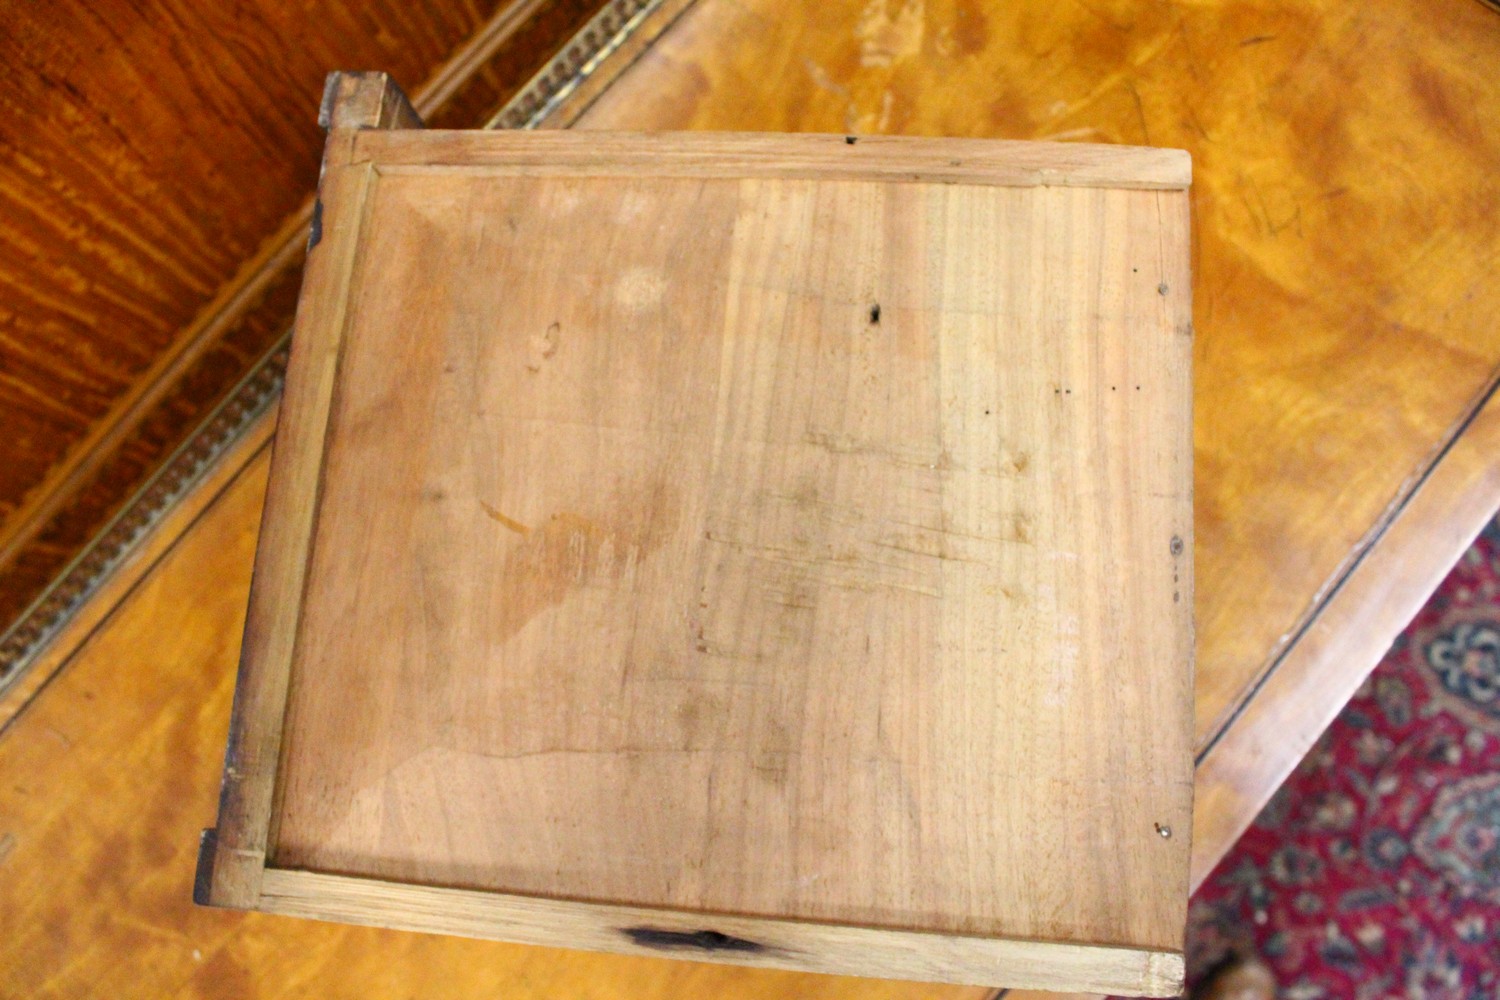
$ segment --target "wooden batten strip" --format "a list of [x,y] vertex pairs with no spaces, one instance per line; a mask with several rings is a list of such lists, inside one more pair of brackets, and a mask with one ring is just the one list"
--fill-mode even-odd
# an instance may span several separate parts
[[956,975],[976,984],[1007,982],[1018,988],[1085,988],[1118,995],[1169,996],[1182,991],[1185,961],[1181,953],[1095,945],[989,938],[729,915],[712,915],[405,884],[339,875],[273,868],[265,870],[259,908],[268,912],[340,922],[555,947],[564,940],[581,949],[651,957],[705,958],[738,965],[935,982]]
[[[262,585],[274,584],[278,593],[301,593],[307,567],[306,550],[310,542],[319,500],[324,439],[341,354],[349,286],[355,279],[356,252],[375,175],[371,167],[335,163],[326,163],[323,190],[326,237],[309,257],[298,323],[322,335],[299,338],[293,344],[292,373],[283,404],[294,437],[277,440],[266,509],[282,511],[282,517],[264,521],[261,532],[267,543],[258,547],[255,574]],[[227,750],[219,832],[211,851],[208,900],[218,905],[255,906],[270,835],[271,809],[281,747],[281,726],[301,605],[277,606],[252,594]],[[337,148],[331,136],[330,154]]]
[[501,173],[545,169],[548,175],[631,176],[647,163],[655,176],[706,177],[762,177],[1025,186],[1090,187],[1184,191],[1191,183],[1191,159],[1185,151],[1142,147],[954,139],[939,140],[889,136],[799,135],[793,138],[770,133],[588,133],[593,141],[585,146],[557,132],[490,132],[480,141],[469,131],[426,131],[418,138],[397,131],[363,133],[355,139],[354,160],[374,160],[383,172],[410,169],[432,172],[448,167]]

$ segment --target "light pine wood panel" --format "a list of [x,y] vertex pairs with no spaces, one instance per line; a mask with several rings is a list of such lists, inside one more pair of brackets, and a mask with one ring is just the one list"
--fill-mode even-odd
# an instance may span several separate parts
[[[1321,3],[993,5],[953,0],[902,3],[856,0],[797,6],[770,0],[702,0],[578,120],[581,128],[751,129],[1143,142],[1186,149],[1194,156],[1198,629],[1197,729],[1201,743],[1219,731],[1361,545],[1378,535],[1383,518],[1500,365],[1500,284],[1493,280],[1493,248],[1500,243],[1500,215],[1490,210],[1500,143],[1500,94],[1486,68],[1500,61],[1495,15],[1471,0],[1399,0],[1376,7]],[[1447,568],[1435,561],[1416,575],[1424,584]],[[1419,547],[1407,555],[1413,567],[1430,557]]]
[[[1179,973],[1190,821],[1191,602],[1190,351],[1187,194],[1179,190],[1034,185],[1079,161],[1160,164],[1180,184],[1182,165],[1152,152],[1069,150],[1048,165],[1045,148],[892,139],[863,150],[836,137],[725,137],[683,177],[669,139],[620,135],[355,133],[335,128],[329,139],[324,235],[305,284],[226,771],[225,810],[205,858],[214,903],[276,908],[259,886],[261,865],[659,910],[672,921],[761,921],[725,959],[901,976],[1160,991]],[[666,946],[648,925],[604,929],[586,942],[627,951]],[[1089,963],[1093,944],[1137,950],[1136,959]],[[785,921],[867,926],[857,939]],[[908,932],[944,934],[925,961]],[[599,159],[598,176],[578,176],[579,153]],[[413,166],[425,138],[439,166]]]

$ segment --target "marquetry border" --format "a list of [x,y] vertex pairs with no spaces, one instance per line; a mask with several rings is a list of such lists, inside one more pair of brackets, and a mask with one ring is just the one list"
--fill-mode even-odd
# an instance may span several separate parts
[[[611,57],[622,50],[626,42],[657,14],[666,13],[668,24],[679,12],[669,8],[686,6],[663,0],[613,0],[597,14],[519,91],[485,124],[484,128],[533,129],[549,124],[565,126],[572,121],[551,122],[584,82],[599,71]],[[612,76],[625,67],[610,66]],[[583,108],[574,108],[572,118],[582,112]]]
[[[199,483],[218,457],[238,441],[282,392],[291,334],[288,330],[253,366],[180,447],[175,450],[33,602],[0,635],[0,699],[14,687],[36,662],[40,653],[181,498]],[[638,57],[641,51],[690,6],[693,0],[611,0],[489,120],[486,127],[531,129],[571,124],[601,90],[589,83],[606,84]],[[427,103],[441,102],[462,84],[461,77],[474,72],[512,29],[518,17],[513,14],[493,26],[492,37],[481,37],[472,58],[459,58],[450,79],[439,79]],[[529,12],[535,4],[522,2],[515,10]]]
[[119,511],[0,638],[0,696],[22,677],[37,655],[182,496],[193,488],[222,453],[231,447],[280,395],[287,361],[289,336],[283,336],[273,349],[265,354],[203,421],[187,441],[180,445]]

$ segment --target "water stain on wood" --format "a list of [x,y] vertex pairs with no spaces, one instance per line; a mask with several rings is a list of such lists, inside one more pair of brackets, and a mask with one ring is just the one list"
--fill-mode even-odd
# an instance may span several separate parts
[[961,5],[957,11],[952,33],[958,54],[966,56],[973,56],[984,52],[989,45],[990,37],[988,18],[985,13],[983,4]]
[[[505,582],[490,631],[490,640],[500,644],[513,636],[539,613],[564,601],[570,593],[596,580],[619,580],[631,573],[669,538],[678,517],[678,498],[674,487],[667,481],[644,480],[628,486],[609,497],[601,507],[609,516],[589,516],[569,511],[556,511],[540,524],[525,531],[523,540],[506,552],[496,577]],[[502,522],[521,523],[487,506],[485,511]]]
[[884,67],[921,54],[925,29],[925,5],[923,0],[907,0],[898,7],[886,0],[873,0],[865,8],[855,29],[855,36],[860,42],[860,64],[866,67]]

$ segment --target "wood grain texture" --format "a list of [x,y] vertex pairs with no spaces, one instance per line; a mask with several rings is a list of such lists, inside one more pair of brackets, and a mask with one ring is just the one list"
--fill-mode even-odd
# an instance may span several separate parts
[[[0,730],[0,911],[6,913],[6,934],[0,936],[0,995],[22,997],[134,996],[291,1000],[296,997],[369,998],[412,996],[448,1000],[504,995],[529,1000],[559,997],[712,997],[733,1000],[788,996],[811,1000],[921,1000],[935,995],[932,986],[658,959],[625,957],[324,923],[192,905],[193,855],[197,832],[212,819],[269,460],[269,449],[251,448],[232,456],[227,482],[204,483],[199,515],[182,524],[141,577],[113,596],[108,613],[75,639],[53,681]],[[989,991],[971,988],[943,991],[952,1000],[983,1000]]]
[[6,345],[0,400],[11,429],[0,464],[0,513],[7,514],[62,455],[55,434],[78,440],[218,289],[299,204],[315,176],[322,138],[311,115],[329,67],[377,63],[415,84],[481,23],[488,11],[455,4],[430,6],[419,17],[403,17],[401,9],[322,3],[316,11],[268,3],[229,7],[178,3],[151,14],[119,1],[75,7],[8,2],[0,50],[6,123],[0,172],[0,213],[8,246]]
[[297,214],[314,185],[321,138],[311,113],[327,69],[351,65],[383,68],[411,87],[431,80],[437,121],[468,126],[482,122],[598,8],[599,1],[351,6],[334,0],[295,7],[255,2],[208,8],[179,4],[153,11],[120,0],[77,8],[5,4],[3,127],[0,131],[0,231],[12,251],[0,268],[0,408],[6,433],[0,443],[0,623],[10,623],[290,324],[307,218]]
[[[305,285],[227,766],[225,805],[211,858],[214,903],[254,907],[262,864],[697,914],[743,914],[785,940],[785,919],[870,927],[855,939],[831,935],[828,955],[776,947],[775,962],[930,978],[900,932],[942,933],[951,982],[984,969],[1025,982],[1075,985],[1118,972],[1111,989],[1150,990],[1181,952],[1190,817],[1191,608],[1190,313],[1186,192],[1029,185],[1044,150],[891,140],[863,153],[837,137],[719,138],[682,178],[662,136],[406,134],[430,139],[438,167],[414,167],[411,144],[334,130],[325,185],[365,171],[361,201],[347,195]],[[1046,979],[1036,949],[1100,943],[1137,951],[1134,967],[1112,961]],[[993,165],[983,181],[926,176],[930,163]],[[452,167],[454,144],[467,140],[483,165]],[[598,220],[619,223],[608,243],[595,238]],[[630,945],[619,934],[566,943]],[[281,766],[272,806],[271,769],[279,737]],[[576,175],[585,152],[602,176]]]
[[[1194,158],[1198,636],[1197,732],[1200,748],[1216,737],[1349,566],[1349,560],[1485,388],[1500,362],[1500,284],[1492,280],[1500,217],[1488,209],[1500,144],[1500,92],[1481,68],[1500,59],[1493,15],[1474,3],[1401,1],[1378,8],[1259,1],[1194,7],[1110,1],[1058,11],[1044,3],[996,7],[957,0],[896,4],[858,0],[795,7],[768,0],[702,0],[579,119],[583,128],[768,129],[1140,142],[1185,148]],[[1411,550],[1409,606],[1446,568],[1447,549]],[[1374,659],[1350,664],[1355,676],[1368,671]],[[1456,532],[1480,529],[1482,515]]]

